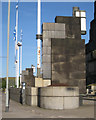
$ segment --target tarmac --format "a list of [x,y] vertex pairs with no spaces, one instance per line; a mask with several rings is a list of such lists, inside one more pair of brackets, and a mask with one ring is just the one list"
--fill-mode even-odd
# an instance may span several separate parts
[[[31,106],[23,105],[14,101],[10,100],[9,108],[9,112],[5,112],[5,98],[6,98],[4,93],[2,93],[0,93],[0,98],[3,100],[2,101],[2,107],[1,106],[0,108],[2,108],[2,114],[2,118],[94,118],[94,106],[93,102],[91,102],[79,107],[80,108],[69,110],[50,110],[37,107],[33,106],[35,107]],[[2,99],[1,96],[1,94],[2,94]]]

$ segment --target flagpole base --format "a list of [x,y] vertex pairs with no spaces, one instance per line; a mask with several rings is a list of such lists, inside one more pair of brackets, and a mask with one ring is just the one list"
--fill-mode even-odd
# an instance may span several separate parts
[[41,73],[41,69],[39,68],[37,68],[37,77],[40,78],[42,77]]
[[5,107],[5,112],[9,112],[9,106],[7,107]]

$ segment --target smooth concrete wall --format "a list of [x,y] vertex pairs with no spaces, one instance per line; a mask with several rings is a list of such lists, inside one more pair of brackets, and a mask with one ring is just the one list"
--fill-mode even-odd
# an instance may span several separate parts
[[[53,86],[49,87],[27,87],[25,90],[25,97],[24,95],[25,104],[29,105],[30,106],[38,106],[42,108],[51,109],[74,109],[79,107],[79,91],[78,87],[65,87],[61,86],[55,87],[56,86],[52,87]],[[22,95],[22,91],[21,88],[10,88],[10,98],[15,101],[21,103],[22,103],[22,99],[23,99]]]
[[42,87],[43,85],[43,80],[44,79],[40,78],[35,77],[35,87]]
[[79,107],[79,91],[78,87],[67,87],[59,86],[57,87],[47,87],[39,88],[39,92],[38,96],[39,98],[38,97],[39,101],[39,107],[49,109],[74,109]]
[[51,85],[51,80],[49,79],[50,80],[46,79],[44,80],[43,81],[43,87],[46,87]]
[[25,91],[25,93],[26,99],[25,97],[26,101],[25,99],[27,105],[33,106],[37,106],[38,104],[38,88],[34,87],[27,87]]
[[35,87],[45,87],[51,85],[51,80],[50,79],[46,79],[38,78],[35,77]]

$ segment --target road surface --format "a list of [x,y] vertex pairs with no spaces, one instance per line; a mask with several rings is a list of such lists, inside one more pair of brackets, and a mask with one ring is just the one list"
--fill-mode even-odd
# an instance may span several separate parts
[[[2,117],[5,118],[94,118],[94,104],[90,103],[92,104],[86,104],[88,105],[81,106],[77,109],[71,110],[51,110],[43,109],[38,107],[34,107],[25,105],[21,105],[21,104],[14,101],[10,100],[10,107],[9,112],[5,112],[5,95],[3,92],[2,97]],[[0,96],[1,98],[1,94]]]

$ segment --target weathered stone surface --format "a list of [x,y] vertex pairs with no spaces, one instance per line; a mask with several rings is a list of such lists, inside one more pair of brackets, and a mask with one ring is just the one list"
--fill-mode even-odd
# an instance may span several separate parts
[[32,106],[37,106],[38,104],[38,96],[26,96],[26,104]]
[[55,23],[60,23],[71,24],[75,24],[76,26],[76,24],[80,25],[80,18],[72,17],[59,16],[56,16],[55,21]]
[[50,79],[51,77],[51,63],[43,63],[43,78],[46,79]]
[[38,95],[38,89],[35,87],[27,87],[25,92],[27,96],[28,95],[34,96]]
[[65,24],[59,23],[55,23],[55,31],[65,31]]
[[[61,83],[67,85],[78,85],[79,78],[81,81],[81,79],[85,79],[86,78],[85,67],[85,53],[80,50],[85,48],[85,47],[82,41],[76,40],[78,41],[74,40],[72,41],[69,39],[52,39],[51,43],[52,45],[52,84],[59,84]],[[85,89],[85,84],[83,84],[83,92]],[[75,45],[79,47],[77,47],[73,46]]]
[[51,39],[47,38],[43,39],[43,47],[51,47]]
[[66,37],[69,38],[80,38],[81,36],[82,35],[77,33],[81,33],[81,28],[80,23],[81,25],[80,21],[80,18],[72,17],[68,17],[58,16],[55,18],[55,22],[58,23],[63,23],[67,25],[65,25],[66,33]]
[[44,56],[43,54],[43,60],[42,58],[43,63],[51,63],[51,55],[49,54],[50,55],[45,54]]
[[42,27],[43,31],[54,31],[55,29],[55,23],[43,23],[43,29]]
[[33,69],[31,68],[26,68],[26,70],[24,71],[22,71],[22,82],[25,82],[26,84],[26,86],[34,87],[35,85],[35,78],[33,74]]
[[49,70],[44,70],[43,75],[43,79],[51,79],[51,71]]
[[20,88],[10,88],[9,91],[9,99],[11,99],[22,104],[25,104],[25,90],[21,91],[23,90]]
[[[74,85],[74,84],[78,86],[78,81],[86,78],[85,75],[86,75],[85,70],[85,40],[81,40],[81,25],[80,18],[73,17],[69,17],[57,16],[55,20],[56,23],[43,23],[43,27],[42,31],[43,35],[43,53],[42,57],[43,69],[43,79],[52,79],[52,84],[61,84]],[[85,90],[85,83],[83,86]]]

